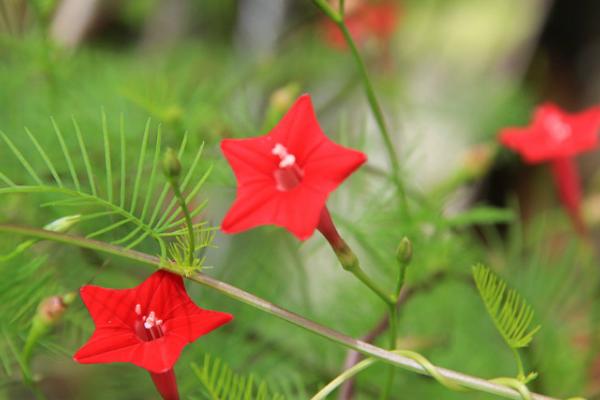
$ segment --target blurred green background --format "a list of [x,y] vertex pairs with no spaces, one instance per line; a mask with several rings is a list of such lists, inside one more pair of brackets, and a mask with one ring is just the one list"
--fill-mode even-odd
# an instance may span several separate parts
[[[493,326],[470,279],[471,266],[480,261],[494,270],[531,303],[543,328],[523,356],[528,369],[540,372],[531,389],[559,398],[584,393],[589,399],[600,398],[597,235],[600,181],[595,172],[597,153],[582,156],[586,199],[584,208],[593,233],[588,242],[578,239],[557,201],[547,168],[524,166],[515,155],[496,146],[498,129],[528,123],[532,108],[541,100],[553,100],[574,111],[600,101],[600,5],[597,1],[503,0],[406,0],[394,2],[395,30],[389,41],[368,37],[359,43],[397,146],[411,205],[410,217],[400,209],[395,192],[381,172],[387,168],[385,153],[349,52],[327,39],[325,18],[309,0],[61,0],[0,0],[0,128],[46,181],[52,179],[24,130],[27,126],[65,177],[70,173],[50,118],[60,127],[68,150],[77,153],[79,146],[71,118],[75,118],[83,133],[97,182],[105,182],[102,116],[105,112],[110,141],[117,146],[122,121],[130,159],[136,157],[146,122],[150,117],[151,139],[161,128],[163,145],[178,147],[186,131],[190,139],[181,163],[188,169],[199,146],[206,144],[196,179],[211,165],[215,168],[195,201],[210,200],[202,218],[217,226],[235,196],[235,180],[217,146],[222,138],[255,136],[268,132],[299,93],[310,92],[322,127],[333,140],[368,153],[369,162],[330,197],[328,204],[341,233],[360,256],[367,273],[392,288],[396,266],[394,252],[401,237],[409,236],[415,247],[407,285],[417,289],[400,311],[401,345],[423,353],[437,365],[486,378],[515,375],[512,355]],[[359,337],[373,329],[385,314],[385,305],[340,268],[333,254],[318,234],[302,244],[281,228],[265,227],[234,236],[218,233],[204,272],[346,334]],[[307,399],[342,370],[346,349],[197,285],[188,285],[190,294],[199,306],[235,314],[235,321],[187,347],[176,367],[183,399],[211,399],[189,364],[202,364],[206,353],[244,375],[252,374],[265,380],[272,390],[290,399]],[[34,398],[22,383],[14,351],[22,346],[38,302],[46,296],[72,291],[91,280],[101,286],[121,288],[134,286],[151,272],[121,259],[44,241],[18,257],[0,263],[0,399]],[[157,399],[146,372],[131,365],[78,365],[70,359],[94,328],[79,299],[36,353],[33,368],[48,399]],[[56,198],[55,194],[0,194],[0,222],[40,227],[63,215],[92,212],[85,207],[40,206]],[[423,377],[398,369],[392,399],[489,399],[492,395],[454,393]],[[378,364],[358,376],[353,395],[334,393],[330,398],[376,399],[385,377],[385,367]],[[31,184],[31,177],[6,145],[0,145],[0,171],[17,184]],[[25,238],[0,235],[0,254],[8,253]],[[84,235],[94,230],[99,221],[79,224],[72,233]],[[156,244],[146,239],[138,248],[157,255]],[[105,241],[123,237],[129,227],[106,234]],[[83,159],[75,158],[75,167],[85,182]],[[386,336],[374,341],[386,347]]]

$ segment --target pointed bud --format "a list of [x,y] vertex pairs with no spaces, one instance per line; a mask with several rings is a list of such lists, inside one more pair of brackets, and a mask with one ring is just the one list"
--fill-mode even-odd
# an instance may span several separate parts
[[163,171],[167,178],[172,179],[176,179],[179,177],[181,170],[181,164],[178,157],[177,153],[172,148],[168,148],[165,153],[163,160]]
[[81,215],[77,214],[77,215],[68,216],[60,218],[44,226],[44,229],[47,230],[62,233],[66,232],[81,220]]
[[62,296],[52,296],[51,297],[45,298],[38,306],[36,318],[38,318],[47,325],[53,325],[60,320],[65,311],[67,307],[67,303],[66,305]]
[[399,266],[398,275],[396,283],[396,288],[394,293],[397,300],[401,290],[404,284],[405,280],[406,271],[412,259],[413,248],[412,243],[407,237],[403,237],[400,241],[396,251],[396,259]]
[[28,366],[34,349],[41,338],[48,334],[53,326],[59,322],[69,305],[74,301],[76,297],[74,293],[69,293],[63,296],[56,295],[43,299],[39,304],[35,315],[32,320],[32,324],[27,339],[23,348],[22,358],[24,363]]
[[413,248],[412,243],[407,237],[403,237],[400,242],[397,249],[396,254],[397,261],[402,265],[408,265],[412,258]]

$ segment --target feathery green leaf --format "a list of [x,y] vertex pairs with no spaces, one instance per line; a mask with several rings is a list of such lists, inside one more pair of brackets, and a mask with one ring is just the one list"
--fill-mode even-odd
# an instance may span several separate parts
[[478,290],[488,313],[491,317],[497,329],[504,339],[508,346],[514,349],[525,347],[532,341],[534,335],[542,327],[538,325],[530,329],[534,314],[532,309],[518,293],[513,289],[507,289],[507,284],[488,268],[480,264],[473,267],[473,277]]

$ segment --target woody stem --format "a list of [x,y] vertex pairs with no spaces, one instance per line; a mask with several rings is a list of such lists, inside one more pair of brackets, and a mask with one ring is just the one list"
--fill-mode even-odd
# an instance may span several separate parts
[[[238,288],[200,273],[196,273],[186,278],[215,290],[229,297],[272,315],[336,343],[371,357],[387,362],[403,369],[424,375],[431,376],[430,372],[420,364],[407,357],[390,352],[360,340],[352,338],[287,310]],[[0,224],[0,232],[19,234],[46,240],[73,245],[122,257],[156,267],[161,265],[160,258],[147,254],[87,238],[33,228],[23,227],[7,224]],[[506,398],[518,400],[523,398],[518,392],[504,384],[490,381],[451,370],[434,366],[438,374],[449,381],[471,389],[492,394]],[[531,400],[557,400],[550,397],[532,393]]]
[[195,254],[195,242],[193,225],[191,217],[186,201],[181,192],[177,178],[168,178],[169,183],[173,190],[174,194],[178,201],[181,209],[184,215],[188,232],[189,241],[188,256],[188,265],[193,265]]

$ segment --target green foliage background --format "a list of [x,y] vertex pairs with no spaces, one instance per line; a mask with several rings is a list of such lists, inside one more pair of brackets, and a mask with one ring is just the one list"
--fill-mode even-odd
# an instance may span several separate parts
[[[43,24],[32,24],[23,34],[0,34],[0,128],[23,153],[38,174],[48,173],[42,159],[37,156],[23,128],[30,128],[64,177],[69,173],[49,117],[62,127],[68,149],[76,153],[78,144],[70,123],[75,116],[84,134],[98,182],[105,182],[101,112],[106,112],[110,142],[119,144],[119,122],[123,116],[128,149],[138,149],[148,116],[153,135],[161,125],[164,145],[177,147],[187,130],[190,150],[182,158],[183,167],[189,167],[196,149],[206,144],[197,178],[211,165],[215,168],[199,197],[210,200],[205,217],[217,226],[235,192],[235,180],[217,148],[220,138],[253,136],[266,132],[273,121],[265,121],[270,93],[292,82],[313,95],[321,123],[334,140],[376,154],[380,146],[376,135],[365,135],[370,115],[348,56],[324,45],[313,25],[298,20],[279,45],[276,56],[262,60],[245,59],[233,53],[225,28],[213,29],[213,40],[183,42],[165,52],[149,53],[101,42],[87,45],[73,53],[57,48],[45,37]],[[541,376],[531,385],[534,390],[559,397],[584,392],[591,348],[578,342],[593,333],[597,324],[592,299],[598,281],[597,263],[589,248],[577,241],[559,207],[544,208],[527,226],[520,225],[517,201],[503,211],[484,204],[450,217],[442,212],[454,189],[422,190],[418,184],[419,169],[404,169],[409,178],[410,217],[401,210],[392,190],[376,169],[367,167],[355,174],[328,202],[343,235],[358,253],[367,272],[391,288],[395,269],[394,250],[401,237],[408,236],[414,242],[414,258],[408,273],[408,286],[422,285],[436,274],[444,274],[439,283],[410,299],[402,309],[399,327],[404,345],[421,352],[438,365],[483,377],[515,375],[512,357],[487,315],[470,278],[470,266],[481,261],[498,273],[532,305],[541,330],[523,356],[528,369],[536,369]],[[386,312],[380,301],[343,271],[318,235],[301,244],[281,229],[266,227],[231,237],[218,233],[215,248],[208,251],[207,273],[356,338],[368,332]],[[206,353],[222,361],[238,373],[259,376],[274,391],[290,399],[306,399],[340,372],[346,350],[199,286],[189,285],[190,294],[199,305],[235,314],[235,322],[200,339],[185,350],[176,370],[184,398],[210,398],[190,364],[202,365]],[[0,398],[27,398],[29,391],[20,383],[14,351],[21,347],[38,302],[45,296],[73,291],[88,281],[108,287],[132,287],[151,272],[123,260],[43,241],[24,254],[0,265]],[[120,399],[153,398],[153,389],[145,371],[129,365],[78,365],[69,358],[91,333],[93,325],[80,301],[75,302],[60,325],[37,352],[33,370],[45,378],[42,386],[50,398]],[[526,120],[532,94],[515,81],[486,102],[488,113],[472,118],[472,142],[493,143],[497,127]],[[0,221],[39,227],[74,210],[63,207],[39,207],[53,195],[1,195]],[[395,398],[458,399],[466,395],[452,393],[428,379],[399,370],[394,384]],[[386,105],[400,99],[407,84],[399,66],[388,72],[374,63],[374,82]],[[358,376],[357,398],[375,398],[383,383],[385,366],[377,365]],[[27,173],[4,145],[0,149],[0,170],[17,183],[31,183]],[[473,92],[456,102],[458,115],[498,85],[489,84],[479,96]],[[10,251],[25,238],[1,235],[0,255]],[[123,18],[135,24],[151,6],[125,9]],[[233,20],[226,6],[212,10],[227,25]],[[505,167],[515,161],[502,152],[495,160],[496,167]],[[348,82],[349,88],[338,98],[321,89],[327,86],[343,89]],[[76,226],[74,233],[85,234],[97,227],[92,223]],[[157,254],[156,245],[146,240],[140,249]],[[468,394],[468,398],[487,399],[487,394]],[[413,107],[408,100],[399,100],[400,106]],[[351,113],[360,106],[359,122]],[[79,159],[75,169],[85,171]],[[403,157],[411,158],[410,146]]]

